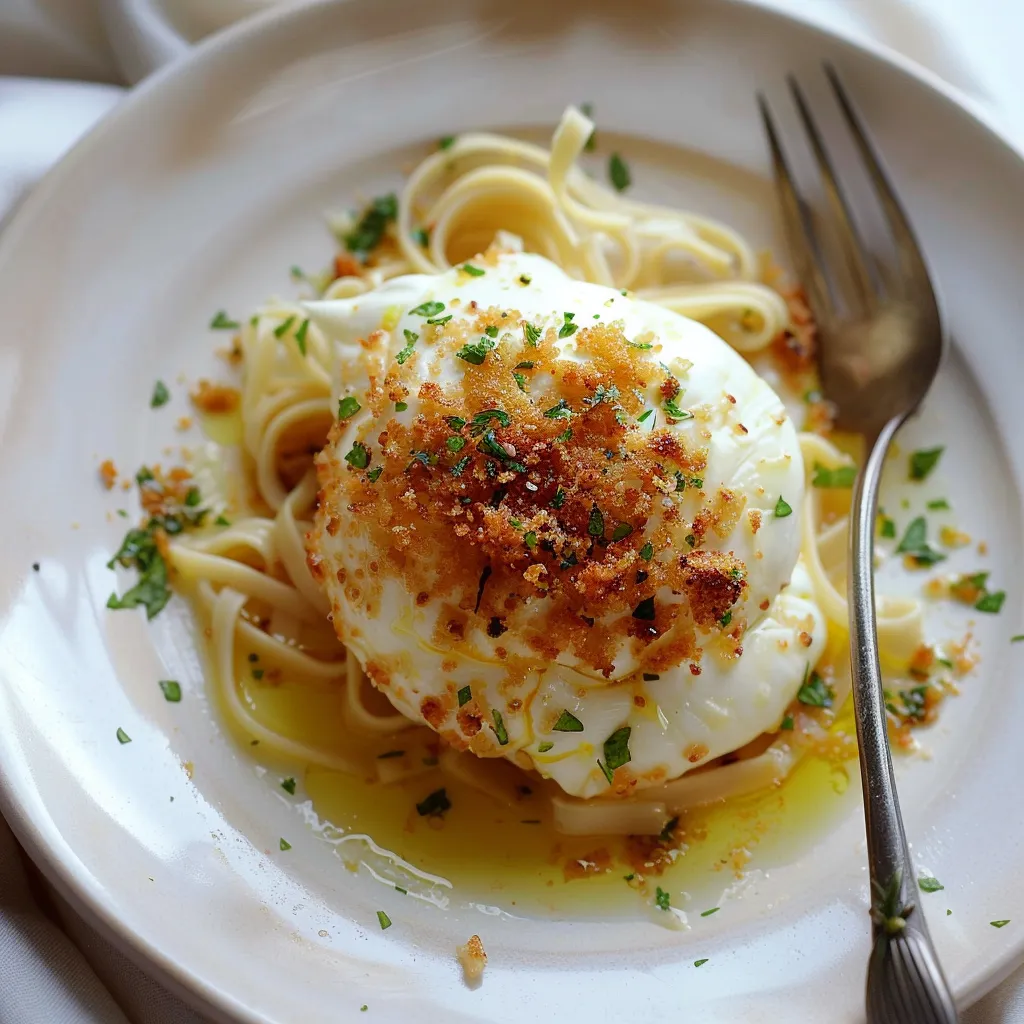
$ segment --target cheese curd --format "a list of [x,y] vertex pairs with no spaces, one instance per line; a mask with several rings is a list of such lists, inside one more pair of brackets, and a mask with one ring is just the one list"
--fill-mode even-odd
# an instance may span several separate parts
[[574,280],[541,256],[494,250],[444,274],[400,277],[356,298],[308,303],[311,316],[336,349],[338,419],[317,462],[321,491],[315,526],[307,539],[309,567],[330,599],[334,628],[378,688],[410,719],[430,725],[453,747],[535,769],[577,797],[618,796],[677,777],[774,729],[825,645],[825,622],[798,560],[804,473],[796,431],[776,393],[731,348],[703,325],[611,289]]

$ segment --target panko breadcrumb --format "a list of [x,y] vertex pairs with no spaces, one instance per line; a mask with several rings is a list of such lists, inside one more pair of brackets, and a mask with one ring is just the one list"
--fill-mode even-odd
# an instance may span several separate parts
[[480,937],[474,933],[464,945],[459,945],[456,950],[458,958],[463,970],[466,983],[472,985],[480,982],[487,963],[487,956]]

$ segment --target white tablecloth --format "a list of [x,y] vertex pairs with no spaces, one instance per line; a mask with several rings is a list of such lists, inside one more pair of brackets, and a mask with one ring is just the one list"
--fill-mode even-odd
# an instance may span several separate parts
[[[77,138],[119,101],[123,90],[187,49],[190,43],[246,14],[285,0],[0,0],[0,226],[31,185]],[[52,893],[24,857],[7,827],[0,819],[0,1024],[202,1024],[203,1020],[102,939]],[[1024,26],[1024,6],[1017,0],[760,0],[765,4],[897,49],[982,103],[1015,141],[1024,148],[1024,65],[1019,52]],[[964,1024],[1024,1024],[1024,972],[1024,967],[963,1016]]]

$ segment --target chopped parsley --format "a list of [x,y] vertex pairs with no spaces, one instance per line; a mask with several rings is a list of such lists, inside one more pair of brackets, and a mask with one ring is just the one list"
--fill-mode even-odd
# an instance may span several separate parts
[[226,527],[231,525],[230,521],[222,514],[218,515],[214,522],[214,525]]
[[619,541],[629,536],[633,531],[632,525],[625,523],[619,523],[616,527],[612,535],[612,541]]
[[926,479],[938,463],[944,451],[944,446],[930,449],[917,450],[911,454],[909,462],[909,473],[910,479],[918,481]]
[[511,423],[511,418],[507,413],[500,409],[486,409],[478,413],[474,416],[470,425],[470,431],[475,435],[479,435],[487,431],[490,420],[497,420],[501,427],[508,427]]
[[116,737],[119,743],[122,745],[132,742],[131,738],[128,735],[122,728],[118,727],[116,731]]
[[570,419],[572,415],[572,411],[565,399],[560,399],[558,403],[544,412],[543,414],[545,418],[554,419]]
[[855,482],[858,469],[854,466],[842,466],[831,469],[816,461],[813,466],[812,486],[820,488],[851,488]]
[[733,611],[729,610],[720,618],[719,623],[722,628],[729,626],[732,620],[732,612]]
[[524,534],[524,543],[527,548],[531,550],[536,548],[538,541],[536,532],[532,531],[529,531]]
[[[152,619],[166,606],[171,596],[166,562],[157,545],[155,535],[157,528],[162,527],[169,532],[180,532],[183,527],[178,519],[168,516],[161,519],[152,519],[144,529],[132,529],[126,535],[120,549],[107,564],[107,568],[114,568],[115,564],[136,569],[139,574],[139,581],[119,598],[113,592],[108,599],[106,607],[113,610],[129,609],[141,606],[146,609],[147,619]],[[168,529],[172,523],[177,527],[173,531]]]
[[554,439],[555,443],[563,443],[569,441],[573,435],[573,431],[571,427],[568,427]]
[[453,453],[457,453],[463,449],[467,443],[466,439],[460,435],[449,437],[446,441],[446,446],[449,451]]
[[419,337],[417,333],[413,332],[405,328],[404,333],[406,344],[395,356],[396,361],[401,365],[405,363],[412,354]]
[[[588,137],[584,145],[584,150],[591,153],[596,147],[596,127]],[[590,102],[580,104],[580,111],[589,119],[593,120],[593,107]]]
[[532,281],[532,277],[529,275],[524,273],[519,275],[518,281],[525,286],[528,286]]
[[792,507],[780,495],[774,510],[774,516],[777,518],[784,518],[790,516],[792,513]]
[[492,710],[492,715],[494,722],[493,729],[499,744],[503,746],[509,744],[508,736],[501,713],[497,710]]
[[717,912],[721,908],[715,907],[700,913],[700,917],[707,917],[712,915]]
[[895,539],[897,534],[895,521],[888,517],[883,515],[880,519],[879,526],[879,533],[881,537],[888,539]]
[[541,334],[540,328],[532,323],[524,321],[523,325],[525,341],[531,347],[537,347]]
[[495,346],[494,341],[488,337],[482,337],[478,342],[465,344],[456,354],[456,356],[473,365],[482,365],[487,355]]
[[170,399],[170,393],[167,387],[162,380],[156,380],[150,402],[150,407],[155,409],[165,405]]
[[935,511],[946,511],[951,509],[949,502],[944,498],[928,500],[926,507],[930,510]]
[[428,325],[443,326],[453,319],[453,314],[446,314],[445,316],[428,319],[426,322]]
[[361,406],[357,399],[351,396],[348,396],[339,400],[338,413],[338,420],[348,419],[360,411]]
[[438,143],[438,148],[441,150],[445,150],[451,147],[455,142],[455,136],[447,136],[441,138]]
[[403,401],[396,401],[394,407],[396,412],[405,412],[408,408],[408,404]]
[[552,508],[559,509],[563,507],[566,499],[566,493],[562,486],[558,485],[550,503]]
[[916,518],[910,523],[904,536],[895,551],[911,556],[920,567],[927,567],[944,560],[946,556],[933,550],[926,542],[927,530],[927,524],[924,516]]
[[659,886],[656,890],[655,904],[663,911],[668,911],[671,905],[669,893],[664,890]]
[[608,169],[609,178],[616,191],[621,192],[630,186],[631,182],[631,176],[628,166],[617,152],[612,154],[609,160]]
[[563,710],[559,718],[552,728],[552,731],[563,732],[583,732],[584,726],[580,720],[567,710]]
[[538,749],[538,753],[545,753],[553,749],[554,744],[550,741],[546,741],[539,744]]
[[694,418],[692,413],[682,409],[677,404],[675,398],[665,400],[663,404],[664,411],[672,420],[683,421]]
[[631,733],[631,727],[624,726],[614,732],[605,740],[604,745],[605,764],[609,770],[613,771],[619,767],[631,762],[631,754],[628,745]]
[[560,328],[558,334],[558,338],[564,338],[573,335],[578,329],[578,325],[572,322],[576,314],[568,312],[563,312],[563,323]]
[[477,277],[484,276],[485,270],[468,263],[462,265],[461,270],[471,276]]
[[174,680],[160,680],[158,684],[167,702],[176,703],[181,702],[182,692],[180,683]]
[[1001,928],[1005,926],[1010,923],[1010,919],[999,920],[991,921],[990,924],[993,927],[997,928]]
[[360,442],[355,442],[350,450],[344,457],[345,461],[355,468],[360,469],[366,469],[371,460],[371,454],[365,445]]
[[212,319],[209,325],[211,329],[224,330],[234,330],[239,328],[240,324],[236,321],[231,319],[224,310],[219,310]]
[[808,666],[803,682],[797,695],[797,699],[805,705],[824,708],[831,707],[834,695],[831,689],[820,675]]
[[647,409],[637,418],[637,422],[641,423],[645,421],[654,413],[654,409]]
[[383,910],[379,910],[376,912],[378,921],[382,930],[385,930],[392,926],[392,922],[388,915]]
[[654,621],[656,617],[654,596],[643,599],[635,608],[632,613],[633,618],[644,621]]
[[699,967],[709,962],[709,958],[702,958],[694,961],[694,967]]
[[396,195],[392,193],[374,199],[364,211],[357,225],[344,237],[343,241],[348,251],[359,254],[364,260],[366,255],[379,245],[390,222],[397,218],[398,204]]
[[515,369],[533,369],[536,364],[532,361],[521,361],[516,365]]
[[923,892],[930,893],[943,890],[944,886],[935,877],[921,877],[918,881],[919,887]]
[[781,730],[791,731],[794,727],[794,720],[792,715],[787,714],[783,719],[780,726]]
[[466,420],[460,417],[454,416],[450,417],[446,417],[445,422],[455,431],[461,430],[466,424]]
[[438,301],[427,301],[408,311],[410,315],[428,317],[435,317],[445,309],[445,304]]
[[525,393],[528,391],[527,386],[527,379],[524,374],[513,371],[512,375],[518,386],[521,392]]
[[421,801],[416,804],[416,809],[419,815],[424,817],[441,816],[451,809],[452,804],[447,796],[445,787],[432,792]]
[[646,542],[640,550],[640,558],[646,561],[650,561],[653,557],[653,544],[650,542]]
[[984,594],[975,604],[974,607],[978,611],[995,614],[1000,612],[1006,597],[1005,591],[998,591]]
[[293,796],[296,792],[296,781],[294,777],[288,777],[281,781],[280,786],[283,790]]
[[282,837],[279,840],[279,847],[282,852],[290,850],[292,848],[290,843]]
[[1024,642],[1024,634],[1019,634],[1011,637],[1010,643]]
[[273,329],[274,336],[279,339],[283,337],[292,326],[296,318],[294,315],[288,317]]
[[603,514],[595,502],[592,507],[589,517],[588,526],[588,534],[593,538],[604,537],[605,526]]
[[303,320],[295,334],[295,338],[299,351],[303,356],[307,356],[307,347],[306,338],[310,320],[307,318]]
[[384,466],[378,466],[367,473],[367,480],[371,483],[375,483],[382,473]]
[[463,706],[467,703],[472,700],[471,685],[467,685],[457,690],[457,698],[459,707]]
[[627,345],[632,348],[643,351],[654,349],[653,343],[639,342],[631,341],[627,340]]
[[472,460],[471,455],[466,455],[451,467],[451,475],[457,477],[461,476]]

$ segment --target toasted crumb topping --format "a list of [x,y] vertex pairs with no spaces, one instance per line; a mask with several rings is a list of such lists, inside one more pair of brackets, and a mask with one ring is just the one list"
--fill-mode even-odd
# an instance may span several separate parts
[[115,485],[118,476],[118,472],[112,459],[105,459],[99,467],[99,473],[100,479],[105,489],[112,490]]
[[469,984],[477,983],[481,980],[488,958],[480,937],[474,933],[465,944],[458,946],[456,952],[464,973],[465,981]]
[[190,394],[191,399],[196,408],[203,412],[211,414],[231,412],[238,407],[240,400],[240,394],[237,388],[222,384],[214,383],[202,378]]

